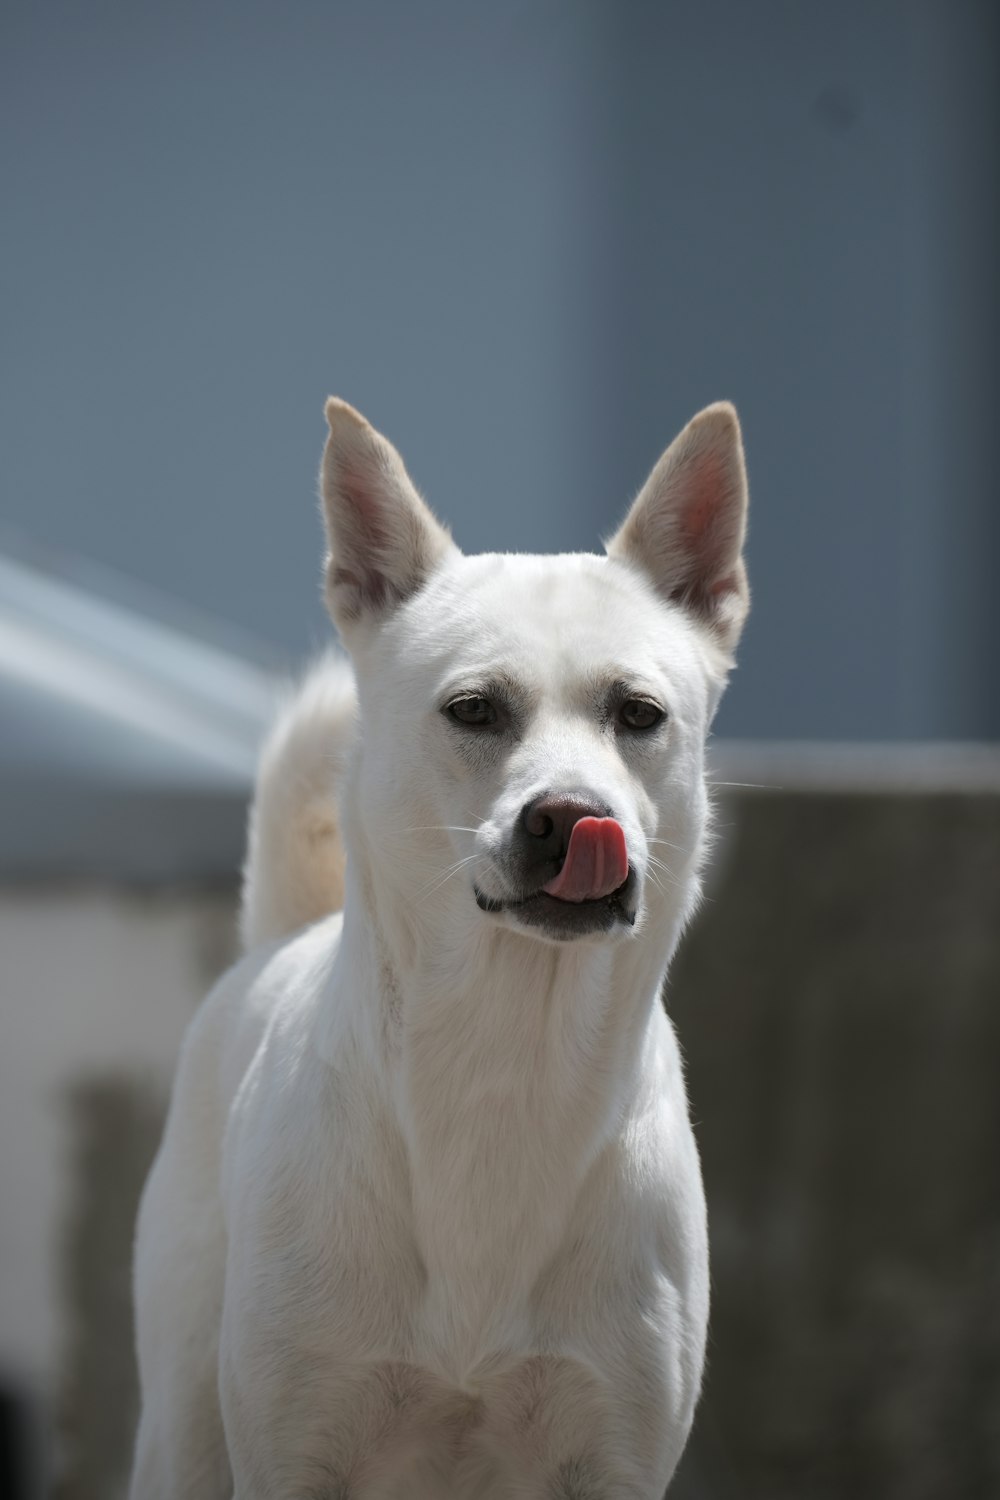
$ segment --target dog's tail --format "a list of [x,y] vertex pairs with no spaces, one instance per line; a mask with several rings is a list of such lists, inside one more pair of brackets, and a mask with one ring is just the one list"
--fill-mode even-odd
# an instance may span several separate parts
[[247,948],[281,937],[340,908],[343,902],[345,857],[340,831],[338,794],[353,736],[355,705],[354,678],[345,658],[330,652],[316,664],[284,707],[264,745],[259,763],[255,795],[249,818],[247,855],[243,872],[241,931]]

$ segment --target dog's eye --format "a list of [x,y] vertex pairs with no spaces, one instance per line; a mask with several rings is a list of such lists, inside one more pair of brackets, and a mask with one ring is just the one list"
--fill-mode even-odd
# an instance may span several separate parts
[[656,704],[650,700],[632,697],[627,699],[621,704],[618,715],[620,723],[629,729],[638,730],[649,730],[654,728],[664,719],[664,711]]
[[497,711],[489,699],[477,696],[465,696],[454,700],[446,706],[446,713],[452,721],[464,726],[477,727],[491,725],[497,723]]

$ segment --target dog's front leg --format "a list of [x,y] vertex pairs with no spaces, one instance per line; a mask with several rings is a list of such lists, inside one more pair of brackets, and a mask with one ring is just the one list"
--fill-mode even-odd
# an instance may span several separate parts
[[165,1351],[158,1368],[146,1374],[143,1408],[137,1436],[129,1500],[231,1500],[233,1486],[219,1404],[215,1350],[217,1343],[210,1325],[206,1326],[203,1305],[194,1297],[171,1310],[175,1339],[172,1346],[164,1336],[160,1341]]
[[662,1429],[663,1402],[656,1400],[637,1414],[641,1402],[623,1397],[620,1378],[602,1369],[597,1359],[581,1356],[579,1349],[572,1354],[531,1355],[483,1382],[484,1423],[470,1439],[470,1455],[491,1462],[510,1488],[498,1487],[497,1495],[516,1495],[524,1500],[661,1500],[673,1465]]
[[350,1427],[339,1388],[325,1376],[324,1361],[315,1362],[302,1346],[269,1344],[251,1337],[245,1325],[237,1333],[224,1329],[220,1373],[220,1395],[234,1485],[233,1500],[351,1500],[359,1500],[353,1485],[348,1486]]
[[198,1127],[206,1111],[196,1089],[198,1060],[192,1047],[179,1075],[172,1114],[164,1142],[146,1187],[140,1215],[135,1274],[137,1336],[142,1402],[130,1494],[131,1500],[231,1500],[232,1485],[218,1395],[219,1328],[223,1298],[226,1243],[213,1154]]

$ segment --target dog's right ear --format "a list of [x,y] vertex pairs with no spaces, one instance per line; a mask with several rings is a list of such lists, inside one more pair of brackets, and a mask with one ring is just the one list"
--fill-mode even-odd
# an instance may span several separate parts
[[324,409],[330,429],[321,467],[321,493],[329,550],[326,565],[325,597],[333,620],[345,635],[357,621],[382,619],[419,588],[445,557],[458,551],[446,529],[436,520],[417,492],[396,449],[353,408],[338,398],[329,398]]

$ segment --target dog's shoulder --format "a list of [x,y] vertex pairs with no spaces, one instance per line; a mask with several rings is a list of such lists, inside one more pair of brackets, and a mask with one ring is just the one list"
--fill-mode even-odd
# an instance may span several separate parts
[[174,1108],[195,1109],[224,1118],[269,1030],[275,1025],[295,1027],[297,1016],[309,1008],[335,955],[340,936],[340,914],[319,921],[287,939],[259,946],[243,956],[219,978],[192,1018],[184,1038],[174,1088]]

